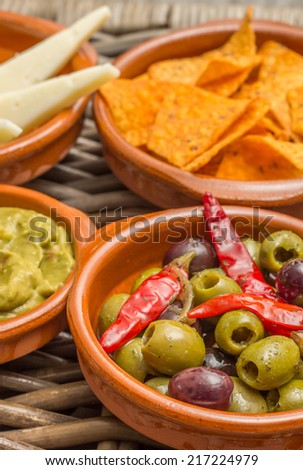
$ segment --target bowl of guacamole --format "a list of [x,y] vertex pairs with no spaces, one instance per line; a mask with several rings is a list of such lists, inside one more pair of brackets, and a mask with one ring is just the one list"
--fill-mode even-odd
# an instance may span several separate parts
[[47,343],[66,326],[65,306],[73,280],[80,254],[94,232],[94,226],[85,214],[41,193],[20,187],[1,185],[0,190],[0,364],[29,353]]
[[62,286],[72,271],[75,263],[74,249],[70,237],[65,228],[56,224],[51,218],[32,210],[10,207],[0,207],[0,321],[6,320],[22,314],[39,305]]

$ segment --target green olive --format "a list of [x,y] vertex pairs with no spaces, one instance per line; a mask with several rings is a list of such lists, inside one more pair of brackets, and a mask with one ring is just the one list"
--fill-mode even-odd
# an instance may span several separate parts
[[148,380],[145,384],[146,385],[164,395],[169,395],[168,390],[168,386],[170,379],[170,377],[166,377],[162,376],[164,377],[154,377]]
[[149,374],[155,375],[155,372],[144,359],[141,349],[142,345],[142,338],[135,338],[130,341],[117,350],[114,354],[114,360],[122,369],[135,378],[143,383]]
[[206,269],[195,275],[190,280],[193,286],[194,300],[195,305],[198,305],[219,295],[230,293],[241,293],[242,291],[238,284],[235,281],[228,277],[219,269],[213,268],[215,269]]
[[115,321],[120,310],[122,306],[128,298],[130,294],[125,294],[115,294],[108,298],[104,303],[101,309],[98,319],[98,323],[99,333],[101,334]]
[[237,361],[236,367],[239,378],[245,383],[251,387],[258,390],[269,390],[280,387],[293,378],[298,366],[300,358],[299,348],[293,340],[283,336],[275,335],[264,338],[257,342],[250,345],[242,352]]
[[281,230],[271,234],[262,242],[260,252],[260,258],[261,266],[271,272],[275,273],[279,271],[285,262],[297,258],[303,258],[303,241],[300,236],[291,231],[285,230]]
[[139,275],[134,282],[131,289],[131,293],[132,293],[149,277],[160,272],[162,268],[157,267],[153,267],[146,270]]
[[250,413],[256,413],[258,414],[267,412],[267,406],[266,401],[259,391],[253,389],[245,384],[237,377],[231,377],[234,383],[234,388],[232,393],[231,404],[227,411],[234,412],[249,414]]
[[224,351],[229,354],[237,356],[241,354],[243,350],[251,344],[256,342],[264,337],[264,331],[263,324],[257,316],[245,310],[235,310],[226,313],[220,317],[215,329],[215,339],[219,347]]
[[205,346],[202,338],[195,329],[190,326],[174,320],[158,320],[150,324],[147,328],[142,338],[142,352],[145,359],[152,367],[162,374],[171,376],[184,369],[201,365],[203,362],[205,354]]
[[242,240],[248,251],[250,255],[259,268],[260,266],[261,268],[260,261],[260,255],[261,243],[251,238],[247,238]]
[[273,412],[282,411],[293,410],[303,408],[303,380],[297,379],[293,379],[286,384],[276,389],[269,391],[266,398],[269,411]]

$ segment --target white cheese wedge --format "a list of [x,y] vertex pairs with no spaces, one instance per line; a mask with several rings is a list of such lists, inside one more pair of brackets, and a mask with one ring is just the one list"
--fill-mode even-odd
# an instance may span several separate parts
[[13,139],[17,137],[21,134],[23,130],[17,125],[13,122],[9,120],[5,119],[0,119],[0,144],[2,144],[8,142]]
[[69,27],[51,36],[0,65],[0,93],[23,88],[42,81],[56,74],[70,59],[84,42],[95,32],[101,27],[110,16],[110,11],[108,7],[104,6],[91,12],[79,20]]
[[13,121],[16,125],[21,127],[24,131],[28,131],[44,123],[59,112],[72,104],[78,99],[95,91],[101,86],[108,81],[119,76],[119,70],[110,64],[106,64],[88,68],[66,75],[59,76],[17,91],[0,94],[0,118],[7,119]]

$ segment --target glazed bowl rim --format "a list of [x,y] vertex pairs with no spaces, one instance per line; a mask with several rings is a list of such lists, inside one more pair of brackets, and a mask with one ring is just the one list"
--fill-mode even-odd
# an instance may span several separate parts
[[[67,312],[69,325],[78,351],[80,361],[86,362],[94,374],[98,375],[121,395],[152,414],[156,414],[177,423],[189,423],[197,429],[210,429],[219,431],[222,424],[226,432],[250,434],[259,432],[270,435],[277,433],[303,430],[303,409],[284,412],[263,414],[249,414],[234,413],[204,408],[188,404],[160,394],[135,379],[121,369],[101,348],[89,318],[89,313],[82,301],[83,295],[91,281],[101,268],[103,256],[107,253],[114,253],[115,245],[120,242],[116,240],[110,242],[100,241],[98,235],[102,236],[102,228],[92,243],[86,247],[76,276],[71,294],[69,298]],[[290,216],[272,211],[261,209],[258,214],[265,217],[271,215],[279,217],[279,225],[284,226],[286,222],[291,230],[300,225],[303,234],[303,221]],[[152,224],[159,215],[188,217],[195,206],[179,209],[165,210],[144,215]],[[240,206],[225,206],[226,213],[231,216],[241,216],[254,217],[252,208]],[[130,218],[123,226],[123,236],[130,234],[130,225],[134,218]],[[112,223],[107,228],[107,235],[115,231],[116,224]]]

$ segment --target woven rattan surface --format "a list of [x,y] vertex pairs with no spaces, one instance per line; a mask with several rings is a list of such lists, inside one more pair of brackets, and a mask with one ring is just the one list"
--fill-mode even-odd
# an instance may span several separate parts
[[[84,380],[77,361],[75,347],[69,332],[63,332],[45,347],[22,358],[0,367],[0,449],[137,449],[152,449],[159,446],[129,428],[109,413],[95,397]],[[153,207],[124,187],[110,171],[102,154],[102,147],[89,107],[84,122],[83,131],[66,158],[42,177],[31,182],[27,186],[48,194],[90,214],[98,214],[100,226],[121,217],[149,212]],[[217,18],[228,17],[241,17],[247,1],[235,5],[227,1],[217,0],[208,3],[186,0],[172,1],[120,1],[110,0],[106,3],[112,7],[112,17],[105,30],[96,34],[92,41],[100,54],[100,62],[111,60],[117,55],[135,44],[171,28],[179,28]],[[65,24],[69,24],[89,10],[104,3],[98,0],[0,0],[0,8],[53,19]],[[286,1],[275,1],[273,6],[268,6],[266,1],[255,1],[255,16],[303,25],[303,5],[301,0],[294,0],[287,2],[292,7],[285,7]]]

